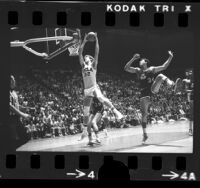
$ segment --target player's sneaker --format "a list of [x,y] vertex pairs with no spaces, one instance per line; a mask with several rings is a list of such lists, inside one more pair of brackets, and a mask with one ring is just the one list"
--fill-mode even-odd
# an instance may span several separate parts
[[147,134],[143,134],[143,137],[142,144],[145,144],[147,139],[148,139],[148,138]]
[[100,144],[101,142],[102,141],[98,138],[96,138],[96,142]]
[[182,86],[182,80],[179,78],[177,78],[175,84],[174,88],[174,92],[175,94],[179,92],[181,92]]
[[189,129],[189,136],[193,136],[193,134],[192,129]]

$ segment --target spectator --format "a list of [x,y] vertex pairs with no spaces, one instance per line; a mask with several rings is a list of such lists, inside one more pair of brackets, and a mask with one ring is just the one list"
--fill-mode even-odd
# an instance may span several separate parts
[[[49,71],[33,70],[31,75],[20,76],[18,82],[19,100],[20,104],[22,102],[24,106],[31,106],[36,108],[33,110],[27,109],[27,113],[30,113],[33,118],[28,121],[23,121],[23,125],[27,127],[27,134],[29,134],[31,139],[47,137],[63,136],[71,134],[76,134],[82,132],[82,122],[83,114],[82,110],[83,92],[83,87],[81,73],[74,73],[71,71]],[[106,96],[111,99],[119,111],[123,113],[126,117],[123,122],[117,122],[112,114],[108,112],[109,126],[112,128],[116,127],[119,128],[139,125],[141,116],[139,99],[140,95],[139,83],[134,80],[127,74],[123,75],[100,73],[98,76],[99,83],[98,83],[101,89]],[[173,95],[171,91],[163,86],[160,93],[151,96],[152,103],[149,110],[149,116],[148,121],[149,123],[163,121],[177,120],[183,117],[189,117],[189,105],[184,94],[177,95]]]

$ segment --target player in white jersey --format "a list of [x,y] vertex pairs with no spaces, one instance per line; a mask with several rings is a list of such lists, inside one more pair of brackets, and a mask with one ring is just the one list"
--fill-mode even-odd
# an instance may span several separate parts
[[[84,126],[88,126],[88,122],[90,113],[90,108],[92,101],[93,97],[97,97],[99,101],[113,111],[116,116],[116,118],[120,120],[121,118],[122,120],[123,116],[113,105],[110,101],[110,100],[105,97],[102,93],[97,83],[96,78],[99,50],[99,44],[98,40],[97,33],[94,33],[95,42],[96,42],[95,48],[95,52],[94,59],[92,56],[88,55],[83,56],[83,50],[85,45],[88,40],[88,34],[86,34],[82,43],[79,50],[79,58],[82,69],[82,73],[84,85],[84,99],[83,103],[84,109],[83,108],[84,115],[83,122]],[[89,139],[89,143],[91,140],[91,134],[88,134]]]

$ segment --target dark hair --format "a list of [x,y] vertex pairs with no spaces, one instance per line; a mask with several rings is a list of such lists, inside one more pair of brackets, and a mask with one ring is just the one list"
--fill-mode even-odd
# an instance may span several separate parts
[[150,63],[149,59],[145,58],[141,58],[140,61],[143,60],[147,62],[149,64]]

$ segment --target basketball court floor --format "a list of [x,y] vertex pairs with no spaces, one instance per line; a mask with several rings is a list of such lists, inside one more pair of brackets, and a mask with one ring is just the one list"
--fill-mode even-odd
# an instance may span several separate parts
[[147,129],[149,137],[145,145],[142,144],[142,128],[139,126],[128,128],[122,128],[108,129],[109,136],[105,137],[104,133],[100,131],[100,138],[102,142],[101,144],[96,144],[93,146],[87,146],[88,140],[87,136],[83,141],[78,141],[80,137],[80,134],[76,135],[70,135],[61,137],[40,139],[36,140],[32,140],[24,145],[17,149],[17,151],[34,151],[67,152],[110,152],[147,153],[193,153],[193,137],[188,135],[189,121],[185,120],[181,120],[183,121],[178,121],[148,125]]

